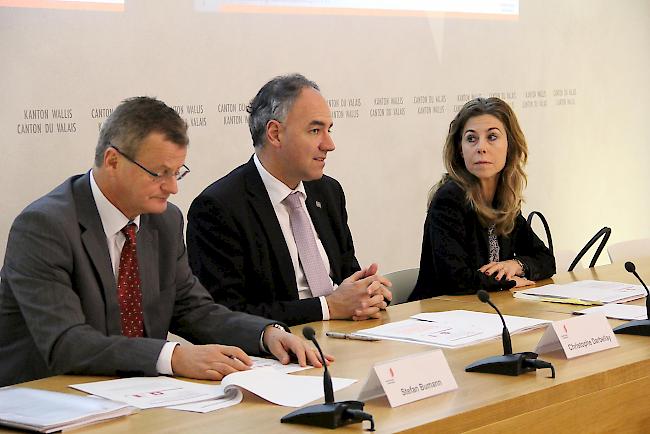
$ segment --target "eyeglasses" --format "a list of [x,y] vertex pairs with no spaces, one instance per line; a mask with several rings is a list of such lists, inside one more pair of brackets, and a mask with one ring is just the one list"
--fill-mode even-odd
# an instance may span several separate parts
[[191,171],[186,165],[182,165],[176,172],[166,171],[162,173],[157,173],[150,170],[145,167],[124,153],[118,148],[114,145],[110,144],[109,146],[117,151],[121,155],[125,158],[130,162],[136,165],[147,173],[151,176],[156,180],[161,182],[166,179],[175,178],[178,182],[187,175]]

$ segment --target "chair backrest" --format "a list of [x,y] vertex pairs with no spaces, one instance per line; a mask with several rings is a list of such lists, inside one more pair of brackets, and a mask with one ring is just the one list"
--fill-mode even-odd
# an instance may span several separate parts
[[611,234],[611,229],[608,227],[603,227],[593,236],[581,250],[575,258],[569,267],[568,271],[570,272],[574,269],[581,259],[596,241],[602,237],[602,239],[598,247],[595,252],[589,265],[589,269],[590,268],[594,267]]
[[419,272],[419,268],[411,268],[386,274],[385,277],[389,279],[392,283],[391,291],[393,296],[393,299],[391,305],[401,304],[407,301],[416,284]]
[[602,237],[602,239],[593,256],[589,266],[591,268],[595,265],[611,234],[611,229],[608,227],[604,227],[595,234],[571,261],[570,256],[575,253],[567,249],[554,252],[552,237],[549,225],[541,212],[537,211],[532,211],[527,218],[528,225],[532,228],[532,221],[535,216],[538,216],[543,225],[546,234],[547,242],[550,251],[554,256],[556,260],[556,270],[562,270],[573,271],[576,267],[583,268],[580,261],[590,248],[594,244]]
[[620,262],[632,259],[646,257],[650,257],[650,238],[631,240],[612,244],[608,248],[608,253],[611,263]]
[[[568,249],[558,249],[553,252],[555,259],[557,272],[563,272],[568,271],[570,266],[573,262],[576,256],[576,251]],[[580,269],[584,268],[583,264],[579,260],[573,267]]]
[[542,223],[545,230],[547,241],[547,245],[551,253],[554,254],[554,251],[551,231],[547,221],[541,212],[537,211],[532,211],[528,216],[527,221],[528,225],[532,228],[532,223],[533,217],[537,216]]

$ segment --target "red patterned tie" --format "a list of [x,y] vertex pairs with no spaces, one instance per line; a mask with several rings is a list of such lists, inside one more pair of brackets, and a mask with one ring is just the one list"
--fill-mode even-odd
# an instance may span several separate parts
[[136,249],[136,235],[135,231],[136,225],[133,223],[129,223],[121,230],[126,239],[121,253],[119,266],[118,279],[118,297],[121,315],[121,330],[123,335],[129,337],[141,337],[144,335],[143,330],[143,318],[141,301],[142,297],[140,286],[140,280]]

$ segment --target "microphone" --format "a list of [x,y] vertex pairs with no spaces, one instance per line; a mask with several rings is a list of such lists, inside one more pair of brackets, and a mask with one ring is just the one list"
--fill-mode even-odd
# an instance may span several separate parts
[[647,319],[631,321],[625,324],[618,326],[613,329],[614,333],[621,334],[628,334],[644,336],[650,336],[650,292],[644,282],[636,271],[635,264],[629,261],[625,262],[625,269],[636,277],[645,289],[646,291],[646,315]]
[[625,269],[636,277],[645,289],[646,291],[646,302],[647,316],[650,320],[650,292],[648,288],[644,282],[636,271],[636,269],[635,264],[629,261],[628,260],[625,264]]
[[369,431],[374,431],[374,420],[372,415],[363,411],[364,403],[360,401],[349,401],[335,402],[334,399],[333,387],[331,378],[324,355],[316,339],[314,329],[309,326],[305,326],[302,331],[305,338],[313,343],[319,352],[324,368],[323,383],[325,399],[325,403],[309,406],[292,412],[281,418],[281,423],[290,423],[301,424],[333,429],[342,426],[354,423],[361,423],[365,420],[370,421],[370,427]]
[[551,369],[551,378],[555,378],[555,369],[551,363],[538,359],[538,354],[533,352],[512,353],[511,337],[506,325],[505,319],[497,307],[491,301],[488,292],[484,290],[478,290],[477,295],[481,302],[489,304],[497,313],[502,321],[503,327],[502,336],[504,352],[503,356],[494,356],[479,360],[469,365],[465,369],[466,372],[475,372],[490,373],[502,375],[517,376],[523,373],[534,371],[537,369],[547,368]]
[[313,342],[319,352],[324,368],[323,383],[325,398],[325,403],[334,403],[334,398],[333,387],[331,378],[324,355],[315,337],[315,330],[309,326],[305,326],[303,329],[303,336],[309,341]]
[[504,350],[504,355],[512,354],[512,350],[511,339],[509,331],[507,327],[503,316],[497,307],[491,302],[490,297],[487,291],[483,290],[479,290],[477,293],[478,297],[481,302],[489,304],[497,313],[502,321],[503,327],[502,334],[502,338]]

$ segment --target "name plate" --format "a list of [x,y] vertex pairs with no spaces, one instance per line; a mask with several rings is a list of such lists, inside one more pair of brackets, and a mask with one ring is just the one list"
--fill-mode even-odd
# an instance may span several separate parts
[[359,395],[358,400],[364,401],[386,395],[391,407],[395,407],[459,388],[452,374],[443,352],[439,350],[429,351],[375,364],[368,377]]
[[568,359],[620,346],[619,345],[610,325],[605,316],[601,314],[589,314],[565,320],[553,322],[549,325],[536,347],[535,352],[541,354],[561,349]]

